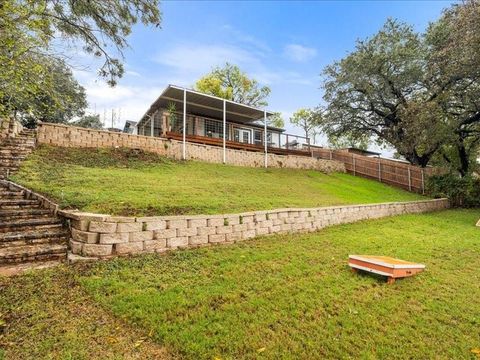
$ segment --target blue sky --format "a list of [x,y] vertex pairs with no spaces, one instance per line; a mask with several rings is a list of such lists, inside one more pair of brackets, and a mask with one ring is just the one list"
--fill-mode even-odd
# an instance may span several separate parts
[[[325,66],[353,51],[356,39],[363,39],[377,32],[389,16],[409,23],[422,32],[430,22],[438,18],[443,8],[449,6],[449,1],[397,1],[391,2],[367,1],[289,2],[206,2],[180,2],[162,1],[161,6],[163,17],[161,29],[156,29],[136,26],[129,40],[132,48],[125,52],[126,75],[113,90],[95,77],[95,63],[80,57],[79,63],[89,65],[88,71],[75,70],[75,74],[86,88],[90,105],[90,111],[97,111],[103,118],[104,112],[113,109],[121,113],[115,126],[122,126],[126,119],[137,120],[168,83],[191,87],[200,76],[206,73],[214,66],[223,64],[227,61],[236,64],[261,83],[271,87],[272,92],[268,100],[270,110],[281,111],[287,119],[298,108],[315,106],[322,102],[321,78],[320,73]],[[302,133],[287,123],[287,131],[295,133]]]

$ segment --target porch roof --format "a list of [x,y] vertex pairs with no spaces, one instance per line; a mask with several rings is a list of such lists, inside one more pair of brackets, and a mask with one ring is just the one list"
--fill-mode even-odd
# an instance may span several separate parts
[[[264,110],[232,101],[215,96],[201,93],[192,89],[188,89],[174,85],[169,85],[150,107],[140,120],[139,124],[144,121],[157,110],[160,108],[167,108],[170,103],[175,103],[178,112],[183,109],[184,91],[186,91],[187,107],[187,112],[195,115],[219,119],[223,119],[223,102],[226,101],[226,110],[227,120],[239,123],[250,123],[256,120],[263,119],[264,115]],[[266,111],[267,117],[273,115],[274,112]]]

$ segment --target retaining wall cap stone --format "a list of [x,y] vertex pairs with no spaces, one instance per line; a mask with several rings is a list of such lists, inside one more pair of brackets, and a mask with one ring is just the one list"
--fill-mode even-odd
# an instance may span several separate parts
[[106,221],[106,219],[112,218],[111,217],[111,215],[105,214],[91,213],[87,212],[73,211],[61,210],[57,213],[61,216],[75,220],[85,220]]
[[173,220],[217,219],[222,219],[241,216],[244,217],[258,215],[283,213],[286,212],[300,212],[333,210],[349,208],[363,208],[384,207],[396,205],[400,206],[431,203],[448,201],[447,197],[446,198],[432,199],[399,202],[373,203],[369,204],[350,204],[343,205],[322,207],[306,208],[286,208],[248,212],[227,214],[209,215],[202,214],[196,215],[181,215],[163,216],[141,217],[122,217],[109,215],[67,210],[61,210],[57,213],[62,216],[76,220],[91,220],[100,221],[123,222],[149,222]]

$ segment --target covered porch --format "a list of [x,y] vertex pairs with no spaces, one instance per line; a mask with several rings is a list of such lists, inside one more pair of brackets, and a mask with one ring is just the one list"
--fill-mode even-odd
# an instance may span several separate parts
[[[183,142],[183,158],[185,158],[185,142],[199,143],[214,146],[220,146],[224,148],[224,162],[226,162],[226,148],[285,155],[292,155],[311,156],[309,139],[300,136],[287,134],[281,129],[268,125],[268,118],[274,114],[266,110],[256,108],[173,85],[169,85],[151,106],[136,126],[136,133],[140,135],[170,138]],[[268,159],[265,155],[265,164]]]

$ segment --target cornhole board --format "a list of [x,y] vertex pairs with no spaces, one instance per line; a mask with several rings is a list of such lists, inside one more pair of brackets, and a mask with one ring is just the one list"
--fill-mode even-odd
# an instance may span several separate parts
[[382,275],[387,277],[387,283],[391,284],[394,283],[396,278],[400,278],[412,276],[424,270],[426,265],[406,261],[385,256],[354,255],[350,255],[348,264],[355,273],[360,270],[377,274]]

